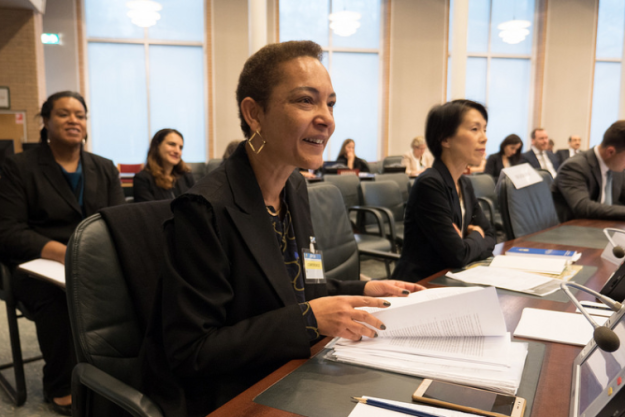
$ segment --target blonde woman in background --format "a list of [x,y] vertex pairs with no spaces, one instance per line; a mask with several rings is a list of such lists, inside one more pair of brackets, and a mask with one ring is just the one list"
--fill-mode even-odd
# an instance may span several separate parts
[[423,136],[416,136],[411,143],[411,151],[409,151],[403,155],[402,166],[406,166],[406,172],[409,176],[413,177],[417,176],[426,169],[432,166],[435,159],[427,147],[425,139]]

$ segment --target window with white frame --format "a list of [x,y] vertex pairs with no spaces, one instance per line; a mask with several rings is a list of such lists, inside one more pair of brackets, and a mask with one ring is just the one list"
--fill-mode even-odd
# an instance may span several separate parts
[[590,147],[601,143],[604,133],[610,125],[619,119],[619,106],[621,102],[621,81],[625,26],[625,3],[621,0],[600,0],[598,13],[596,47],[591,124]]
[[[330,73],[334,89],[337,95],[337,103],[334,109],[336,128],[323,156],[327,160],[336,160],[342,142],[348,138],[353,138],[356,144],[356,153],[358,157],[371,161],[378,160],[380,129],[380,86],[381,0],[319,0],[313,1],[291,0],[279,0],[279,13],[280,41],[299,40],[311,40],[322,46],[324,53],[323,62]],[[352,11],[360,14],[360,26],[351,36],[342,36],[335,34],[329,26],[329,15],[343,11]]]
[[[455,54],[451,47],[453,36],[461,36],[466,38],[466,73],[464,98],[470,99],[486,105],[489,112],[487,154],[498,152],[500,144],[507,135],[514,133],[525,139],[533,126],[528,126],[531,113],[531,77],[533,54],[534,16],[535,0],[470,0],[468,6],[468,16],[459,17],[468,19],[467,33],[454,33],[454,0],[450,0],[450,15],[448,81],[447,98],[451,100],[452,66]],[[515,43],[509,43],[511,39],[504,39],[498,26],[506,22],[523,20],[530,23],[524,39]]]
[[189,162],[206,161],[206,106],[204,56],[204,0],[157,0],[162,7],[159,12],[160,18],[153,26],[142,28],[131,22],[125,0],[84,0],[87,40],[88,74],[92,152],[112,159],[116,163],[139,163],[145,161],[151,137],[161,128],[173,128],[181,132],[184,137],[183,159]]

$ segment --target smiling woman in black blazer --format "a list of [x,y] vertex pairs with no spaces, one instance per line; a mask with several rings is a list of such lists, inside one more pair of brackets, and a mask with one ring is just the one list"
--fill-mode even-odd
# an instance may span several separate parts
[[193,186],[194,180],[192,173],[182,159],[182,152],[184,141],[182,134],[174,129],[161,129],[154,136],[150,144],[146,165],[143,170],[135,175],[133,181],[134,202],[137,202],[172,199],[180,195]]
[[521,156],[522,140],[517,134],[510,134],[504,139],[500,145],[500,151],[489,156],[484,171],[494,177],[496,182],[498,178],[502,169],[519,164],[521,160]]
[[[77,93],[66,91],[51,95],[41,108],[44,127],[41,131],[41,144],[36,148],[16,155],[4,162],[0,184],[0,260],[12,268],[21,263],[38,258],[49,259],[64,263],[67,242],[79,223],[102,208],[125,203],[117,170],[111,161],[84,151],[82,145],[86,135],[86,120],[87,108],[83,98]],[[58,413],[67,414],[71,412],[71,373],[76,360],[72,340],[65,292],[56,285],[20,274],[15,286],[18,298],[33,312],[39,343],[45,363],[43,374],[44,397]]]
[[[310,357],[310,347],[321,335],[340,336],[355,340],[365,336],[373,337],[383,324],[371,315],[354,307],[363,306],[385,307],[385,302],[372,296],[404,295],[422,288],[414,284],[392,281],[337,281],[319,282],[307,279],[302,264],[302,248],[309,248],[314,234],[311,223],[306,182],[295,168],[314,169],[321,165],[325,146],[334,130],[333,108],[336,98],[328,73],[321,62],[322,48],[310,40],[266,45],[248,59],[240,76],[237,93],[242,129],[247,140],[218,168],[199,181],[191,190],[172,202],[173,220],[165,225],[167,250],[157,306],[148,334],[147,360],[154,375],[144,374],[144,392],[156,399],[167,415],[204,416],[291,359]],[[171,386],[180,383],[181,393]]]
[[455,100],[431,109],[426,119],[426,141],[435,159],[433,166],[417,177],[410,194],[405,217],[405,239],[400,260],[393,274],[394,278],[415,282],[444,269],[462,267],[473,261],[486,258],[491,255],[495,244],[495,237],[493,229],[481,210],[470,182],[463,174],[469,164],[477,164],[482,160],[485,150],[486,138],[487,111],[481,104],[467,100]]

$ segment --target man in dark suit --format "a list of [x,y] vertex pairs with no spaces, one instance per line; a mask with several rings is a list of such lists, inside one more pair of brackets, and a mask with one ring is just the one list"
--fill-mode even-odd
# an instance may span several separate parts
[[559,164],[558,158],[553,153],[548,151],[549,139],[547,131],[542,128],[535,128],[531,134],[532,143],[531,148],[529,151],[522,154],[522,163],[527,162],[536,169],[544,169],[549,171],[555,179]]
[[552,185],[552,196],[561,222],[576,218],[601,219],[625,219],[625,153],[625,120],[615,122],[605,133],[602,143],[587,151],[580,153],[569,159],[562,166]]
[[567,149],[563,149],[555,152],[561,166],[568,158],[573,156],[581,152],[581,137],[577,135],[573,135],[568,138],[569,148]]

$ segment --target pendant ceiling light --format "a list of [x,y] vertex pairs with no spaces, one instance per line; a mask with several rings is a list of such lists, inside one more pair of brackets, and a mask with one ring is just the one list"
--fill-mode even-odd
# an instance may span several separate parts
[[131,10],[126,15],[131,18],[132,23],[140,27],[145,28],[155,25],[157,20],[161,18],[160,14],[158,12],[163,8],[160,4],[154,1],[148,0],[135,0],[126,2],[126,6]]
[[517,44],[523,41],[527,36],[531,32],[527,29],[531,26],[531,22],[524,20],[511,20],[500,24],[496,27],[502,32],[499,33],[499,37],[502,38],[503,42],[510,44]]
[[353,35],[361,25],[359,21],[361,17],[361,13],[349,11],[344,11],[339,12],[330,14],[329,19],[331,22],[329,26],[333,31],[336,35],[346,37]]

